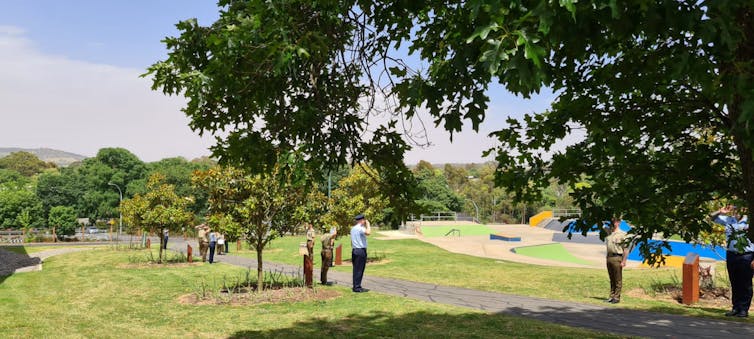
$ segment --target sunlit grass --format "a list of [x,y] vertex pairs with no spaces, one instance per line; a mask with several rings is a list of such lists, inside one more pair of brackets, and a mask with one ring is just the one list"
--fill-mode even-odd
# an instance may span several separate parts
[[[532,265],[452,253],[430,244],[415,239],[397,240],[381,240],[371,237],[368,241],[368,253],[373,254],[378,253],[385,256],[387,264],[367,264],[365,275],[369,275],[424,282],[442,285],[568,301],[602,304],[609,294],[609,279],[606,269],[574,268]],[[682,273],[680,268],[624,269],[622,307],[673,313],[714,317],[721,317],[723,309],[687,306],[675,302],[627,297],[628,292],[635,289],[645,291],[651,290],[653,286],[677,283]],[[298,245],[304,237],[285,237],[274,240],[264,254],[264,260],[302,266],[302,258],[298,253]],[[351,246],[348,236],[337,239],[336,245],[343,244],[343,259],[350,259]],[[233,245],[232,254],[238,254],[252,258],[256,257],[255,252],[245,249],[238,253]],[[320,266],[319,243],[315,248],[315,266]],[[351,272],[351,266],[332,267],[334,271]],[[724,265],[718,265],[718,271],[724,272]]]
[[47,260],[43,271],[13,274],[0,283],[0,332],[4,338],[74,337],[96,338],[235,337],[458,337],[497,337],[503,334],[514,337],[606,337],[594,332],[502,315],[493,315],[467,309],[372,293],[356,294],[341,288],[342,296],[335,299],[311,302],[233,306],[225,304],[211,305],[182,305],[178,301],[181,296],[194,293],[199,281],[216,287],[221,277],[242,274],[245,269],[223,264],[204,264],[176,266],[156,266],[129,268],[129,257],[139,251],[129,250],[116,251],[104,248],[52,257]]

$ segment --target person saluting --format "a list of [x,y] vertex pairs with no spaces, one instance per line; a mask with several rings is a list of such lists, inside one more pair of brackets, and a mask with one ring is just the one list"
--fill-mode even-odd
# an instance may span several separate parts
[[353,292],[368,292],[368,289],[362,288],[361,284],[367,259],[367,236],[371,234],[371,229],[370,222],[365,218],[363,214],[360,214],[355,217],[356,224],[352,227],[350,232],[352,247],[353,280]]

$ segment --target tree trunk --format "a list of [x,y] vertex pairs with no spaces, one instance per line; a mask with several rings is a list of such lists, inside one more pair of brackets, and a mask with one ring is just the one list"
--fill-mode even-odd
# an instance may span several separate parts
[[[740,183],[743,187],[742,191],[745,196],[741,197],[745,200],[747,208],[747,215],[751,218],[754,211],[754,150],[746,146],[742,139],[734,136],[735,143],[736,142],[741,163],[742,175],[742,183]],[[754,241],[754,228],[749,226],[747,233],[748,238],[752,241]]]
[[257,268],[258,274],[257,287],[257,291],[260,292],[263,290],[263,268],[262,249],[258,247],[257,247]]
[[158,258],[158,264],[161,264],[162,262],[163,251],[164,243],[164,236],[162,231],[158,232],[158,235],[160,239],[159,251]]
[[[742,176],[742,182],[737,184],[742,185],[743,199],[746,203],[748,216],[752,217],[754,210],[754,148],[754,143],[750,141],[751,136],[746,133],[747,126],[741,126],[739,121],[744,107],[743,102],[747,94],[739,89],[732,99],[732,103],[729,108],[732,135],[737,148],[741,164]],[[735,51],[734,65],[726,65],[735,80],[737,77],[739,82],[750,83],[754,80],[754,65],[751,65],[751,61],[754,57],[754,15],[754,5],[741,5],[736,14],[736,22],[743,35]],[[749,227],[747,234],[749,239],[754,242],[754,228]],[[730,87],[737,89],[737,85],[731,84]]]

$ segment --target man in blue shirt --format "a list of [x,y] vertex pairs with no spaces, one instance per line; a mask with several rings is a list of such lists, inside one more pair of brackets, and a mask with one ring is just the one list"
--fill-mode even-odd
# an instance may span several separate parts
[[731,299],[732,303],[732,310],[726,313],[725,316],[747,317],[752,298],[752,279],[754,276],[754,267],[752,267],[754,259],[754,244],[747,238],[748,222],[746,215],[739,220],[734,216],[735,206],[728,205],[720,209],[712,214],[715,222],[725,226],[725,230],[727,242],[726,261],[727,269],[731,286],[732,295]]
[[360,214],[355,217],[356,224],[352,227],[350,232],[352,247],[353,282],[353,292],[367,292],[368,290],[361,287],[361,283],[367,259],[367,236],[371,234],[371,229],[369,221],[365,219],[364,214]]

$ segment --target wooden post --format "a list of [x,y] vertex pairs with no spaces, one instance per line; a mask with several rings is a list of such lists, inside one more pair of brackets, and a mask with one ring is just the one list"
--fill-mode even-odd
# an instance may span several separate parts
[[682,303],[688,305],[698,302],[699,296],[699,255],[695,253],[688,253],[683,264],[683,276]]
[[342,265],[342,244],[341,244],[337,246],[336,249],[335,265]]
[[303,255],[304,261],[304,267],[305,283],[308,288],[312,288],[313,286],[313,259],[312,257],[308,255]]
[[188,263],[192,263],[193,261],[193,257],[192,248],[190,244],[187,244],[187,259]]
[[241,251],[241,241],[239,238],[237,241],[237,251]]
[[151,240],[152,239],[148,238],[146,240],[146,247],[147,249],[151,248]]

